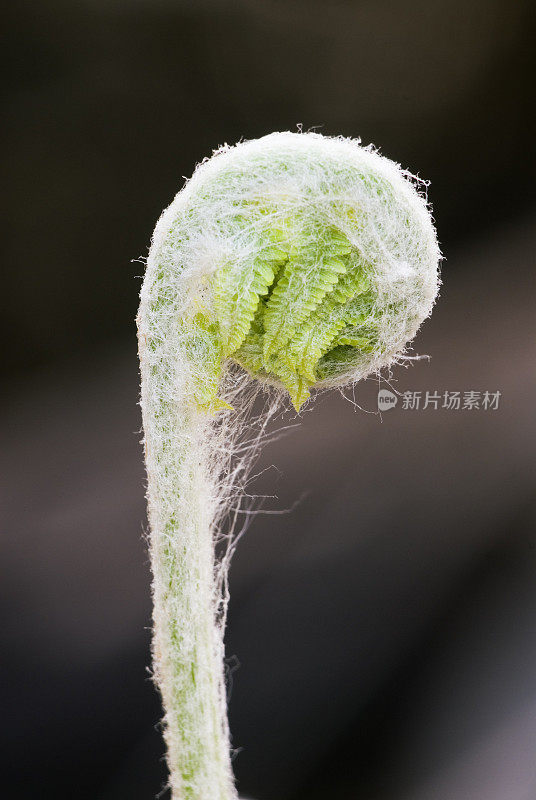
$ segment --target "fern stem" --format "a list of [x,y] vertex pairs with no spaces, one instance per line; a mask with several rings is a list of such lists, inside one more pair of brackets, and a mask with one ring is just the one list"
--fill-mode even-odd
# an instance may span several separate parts
[[[151,535],[150,551],[153,576],[153,649],[154,677],[161,694],[165,712],[164,731],[173,800],[233,800],[236,796],[232,778],[223,668],[223,622],[221,618],[221,591],[215,568],[214,520],[216,491],[207,462],[212,420],[209,414],[186,402],[169,401],[157,389],[177,372],[177,364],[164,361],[154,364],[154,351],[146,346],[147,336],[141,336],[142,394]],[[142,311],[139,318],[140,332],[146,325]]]

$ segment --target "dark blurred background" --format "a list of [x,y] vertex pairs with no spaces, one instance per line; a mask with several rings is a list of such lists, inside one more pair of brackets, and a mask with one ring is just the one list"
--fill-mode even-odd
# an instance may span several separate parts
[[535,384],[534,285],[536,239],[533,3],[507,0],[324,0],[41,0],[20,0],[3,11],[9,30],[3,46],[7,96],[2,149],[5,193],[1,309],[4,388],[1,401],[2,521],[0,563],[2,788],[6,798],[153,799],[165,782],[158,699],[148,678],[150,605],[134,317],[145,256],[155,220],[199,161],[220,144],[302,126],[328,134],[356,135],[428,180],[444,256],[442,297],[415,344],[432,358],[393,373],[395,391],[501,391],[498,410],[396,409],[376,414],[377,381],[365,382],[349,399],[325,394],[295,429],[263,451],[258,491],[273,495],[268,511],[299,506],[287,514],[257,517],[235,555],[227,645],[231,691],[230,714],[239,792],[256,800],[533,800],[536,796]]

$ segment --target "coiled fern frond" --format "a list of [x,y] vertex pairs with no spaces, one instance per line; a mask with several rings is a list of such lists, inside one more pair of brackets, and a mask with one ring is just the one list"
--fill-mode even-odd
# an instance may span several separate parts
[[[153,652],[155,679],[163,696],[170,781],[174,800],[230,800],[236,797],[231,768],[223,667],[223,637],[227,599],[227,569],[249,469],[271,415],[286,396],[299,411],[314,389],[348,385],[396,361],[430,312],[437,294],[439,251],[430,213],[417,181],[391,162],[353,140],[309,134],[280,133],[220,150],[200,166],[157,223],[142,289],[138,323],[153,579],[154,617]],[[254,424],[249,416],[256,388],[267,388],[273,404]],[[228,540],[221,560],[215,559],[216,542]]]

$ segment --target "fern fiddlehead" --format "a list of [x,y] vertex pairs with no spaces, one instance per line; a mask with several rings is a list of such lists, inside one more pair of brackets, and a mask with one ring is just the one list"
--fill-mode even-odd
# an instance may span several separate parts
[[230,764],[223,670],[223,633],[225,621],[227,559],[214,560],[221,521],[235,505],[255,447],[242,439],[249,386],[266,386],[281,399],[286,391],[298,411],[316,388],[347,385],[395,361],[431,310],[437,292],[439,251],[428,208],[411,180],[395,164],[353,141],[310,134],[281,133],[221,150],[205,161],[163,214],[155,230],[142,291],[138,321],[154,599],[153,655],[155,678],[163,697],[170,782],[174,800],[229,800],[236,797]]

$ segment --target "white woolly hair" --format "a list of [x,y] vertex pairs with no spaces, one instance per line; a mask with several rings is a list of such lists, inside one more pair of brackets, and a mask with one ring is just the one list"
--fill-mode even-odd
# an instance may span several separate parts
[[[340,357],[305,389],[346,386],[396,361],[431,310],[438,291],[440,254],[429,208],[422,193],[425,184],[373,150],[349,139],[285,131],[220,149],[201,164],[158,221],[149,254],[138,319],[153,584],[154,614],[153,656],[155,680],[161,692],[165,711],[164,724],[173,799],[226,800],[236,797],[230,763],[223,660],[228,564],[239,533],[249,471],[273,415],[285,400],[285,373],[263,369],[244,369],[239,349],[263,294],[254,266],[268,228],[284,228],[291,239],[298,230],[302,247],[318,247],[319,231],[336,229],[348,241],[366,277],[370,300],[368,322],[375,332],[367,349],[339,347]],[[314,258],[302,269],[303,293],[281,310],[280,341],[288,341],[307,316],[300,303],[322,310],[332,284],[310,299],[307,293],[319,275]],[[251,413],[260,387],[266,392],[263,412]],[[223,551],[215,558],[219,541],[224,541]]]

